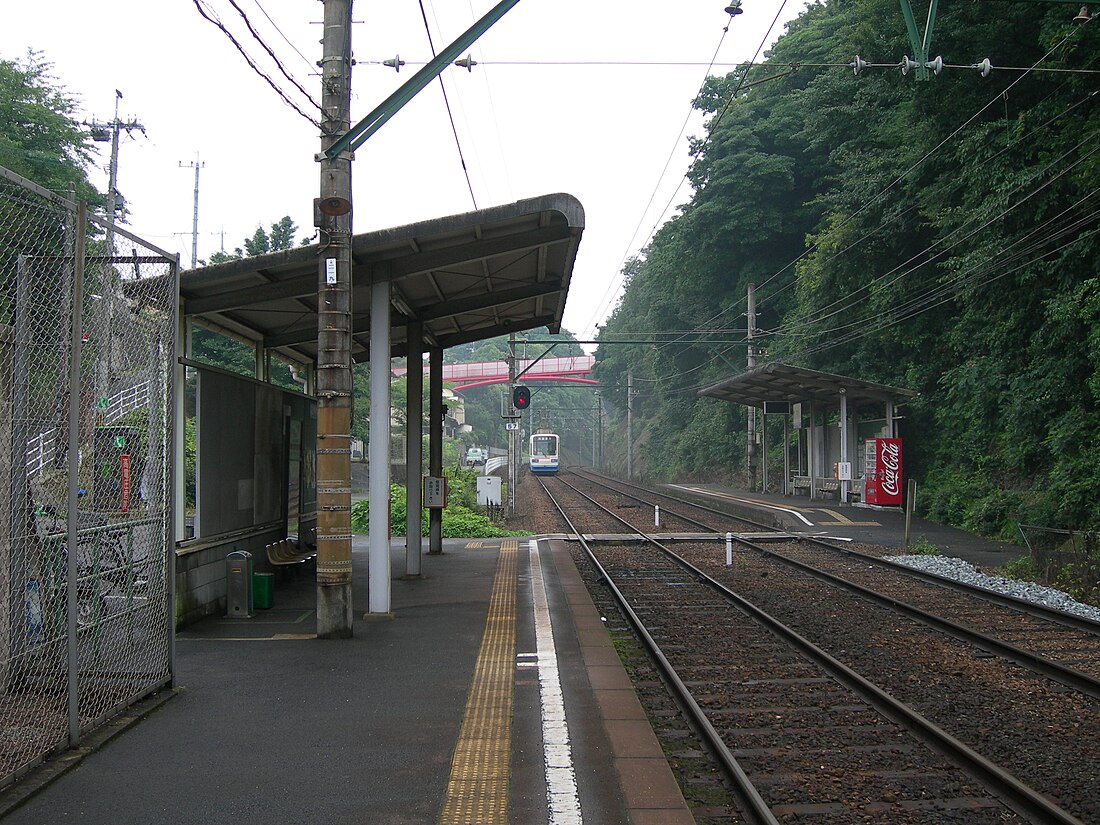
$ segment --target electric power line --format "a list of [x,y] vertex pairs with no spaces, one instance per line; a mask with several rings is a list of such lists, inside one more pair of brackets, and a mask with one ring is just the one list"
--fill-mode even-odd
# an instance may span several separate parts
[[257,32],[246,14],[240,7],[235,0],[227,0],[230,4],[239,14],[249,32],[266,52],[286,79],[292,83],[315,108],[321,111],[321,106],[312,96],[286,69],[270,47]]
[[[609,301],[609,296],[613,295],[622,279],[622,271],[624,267],[638,233],[665,176],[694,109],[693,104],[689,109],[660,174],[645,207],[641,213],[637,224],[629,241],[615,273],[612,277],[598,303],[594,312],[585,326],[583,330],[594,329],[595,322],[604,310],[605,303]],[[728,24],[723,30],[709,64],[704,79],[709,76],[728,31]],[[680,191],[678,185],[676,192]]]
[[315,63],[309,60],[283,32],[280,28],[274,21],[261,4],[259,0],[253,0],[254,3],[275,30],[309,68],[311,72],[315,71]]
[[320,130],[321,126],[319,121],[305,112],[293,101],[287,95],[272,78],[262,71],[237,40],[228,30],[215,13],[205,8],[204,0],[193,0],[195,6],[202,17],[222,31],[246,61],[251,69],[270,86],[288,106]]
[[[747,75],[747,71],[742,73],[738,80],[737,85],[731,93],[727,101],[725,106],[714,121],[708,127],[706,136],[696,153],[703,153],[709,144],[714,131],[725,112],[740,92],[745,82]],[[642,245],[643,249],[648,244],[650,239],[654,236],[660,224],[671,205],[673,201],[677,196],[687,178],[686,175],[681,178],[653,227],[649,231],[646,241]],[[783,0],[772,22],[769,26],[755,52],[750,65],[755,61],[763,49],[775,26],[783,12],[787,0]],[[621,281],[621,276],[622,262],[620,265],[619,272],[612,280],[611,285]],[[605,297],[601,301],[597,308],[597,312],[601,310],[606,296],[606,292]],[[728,26],[723,31],[723,39],[727,30]],[[633,244],[634,235],[629,243]],[[643,212],[642,219],[644,219],[645,212]],[[623,259],[625,263],[626,254]],[[683,130],[681,130],[681,135],[683,134]],[[719,46],[722,44],[720,40]],[[664,173],[662,172],[662,180]]]

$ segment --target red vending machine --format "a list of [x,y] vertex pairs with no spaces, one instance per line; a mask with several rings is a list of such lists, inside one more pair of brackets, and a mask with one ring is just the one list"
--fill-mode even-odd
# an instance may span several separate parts
[[864,503],[887,506],[902,506],[902,462],[901,439],[895,438],[880,438],[866,440]]

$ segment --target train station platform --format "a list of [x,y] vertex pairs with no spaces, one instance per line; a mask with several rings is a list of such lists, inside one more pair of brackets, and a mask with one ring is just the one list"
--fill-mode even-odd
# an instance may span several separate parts
[[[272,607],[246,619],[209,618],[177,633],[177,688],[143,702],[87,740],[85,746],[39,768],[0,795],[0,815],[6,825],[39,825],[44,822],[239,825],[320,822],[383,825],[505,823],[527,825],[555,822],[681,825],[693,822],[662,751],[564,543],[545,539],[446,540],[443,555],[423,557],[423,576],[406,579],[404,540],[391,543],[393,614],[364,618],[365,603],[357,607],[353,639],[327,642],[315,639],[315,584],[308,574],[276,581]],[[366,537],[355,537],[355,595],[366,599]]]
[[[824,537],[828,536],[901,550],[905,534],[905,515],[901,509],[842,504],[823,500],[811,500],[806,497],[751,493],[715,484],[682,483],[663,485],[674,495],[707,504],[782,531]],[[990,539],[962,530],[914,517],[910,525],[910,544],[922,539],[938,548],[943,555],[961,558],[976,565],[993,567],[1002,565],[1027,552],[1027,548]]]

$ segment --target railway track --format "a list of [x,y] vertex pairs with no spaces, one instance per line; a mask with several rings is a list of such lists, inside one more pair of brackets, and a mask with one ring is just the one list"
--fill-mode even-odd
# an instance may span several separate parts
[[[762,568],[759,553],[741,548],[735,572],[725,571],[715,544],[688,545],[680,560],[668,549],[649,541],[585,548],[591,558],[617,586],[626,609],[660,649],[677,675],[664,679],[689,685],[696,697],[678,700],[700,713],[723,743],[708,746],[720,755],[724,746],[773,816],[753,813],[743,790],[738,805],[746,821],[785,821],[811,816],[829,822],[1097,822],[1095,790],[1076,791],[1077,779],[1095,768],[1095,735],[1083,743],[1089,756],[1078,770],[1051,776],[1053,766],[1072,759],[1063,736],[1038,736],[1042,723],[1072,712],[1096,713],[1091,700],[1065,688],[1054,694],[1059,700],[1073,699],[1037,719],[1020,716],[1021,729],[1004,736],[969,738],[923,711],[937,709],[943,682],[923,682],[944,665],[942,645],[959,644],[921,627],[915,637],[911,619],[891,615],[891,624],[882,622],[883,607],[851,593],[843,594],[853,605],[806,585],[804,574],[772,561]],[[588,510],[584,516],[567,522],[570,533],[642,532],[637,521],[622,520],[622,510],[643,511],[616,498],[619,523],[609,527],[607,510],[596,516],[592,502],[579,503],[580,490],[568,491],[561,479],[551,482],[559,496],[568,496],[560,512]],[[895,648],[922,650],[924,663],[911,669],[908,661],[876,669],[871,683],[862,673],[864,660],[892,661],[884,654]],[[1003,659],[976,658],[969,648],[952,665],[952,680],[969,681],[971,665],[987,672],[1007,667]],[[1011,765],[982,755],[991,739],[996,756],[1024,744],[1047,750],[1039,765],[1019,754]],[[947,698],[963,715],[976,711],[973,689]],[[777,616],[801,601],[794,622]],[[1011,721],[1018,703],[1013,698],[999,723]],[[765,610],[752,602],[763,595],[771,602]],[[743,592],[745,582],[754,582],[752,597]],[[847,656],[851,647],[861,647],[863,656]],[[985,673],[987,686],[1004,684]],[[834,632],[838,624],[848,625],[847,633]],[[992,705],[987,695],[977,705]]]
[[[738,543],[772,559],[879,602],[987,652],[1001,656],[1100,700],[1100,624],[1041,605],[951,580],[860,551],[811,537],[801,537],[792,540],[769,541],[767,545],[741,538]],[[727,515],[719,510],[639,487],[583,474],[584,482],[629,498],[648,508],[659,503],[665,513],[690,529],[716,534],[736,529],[764,529],[760,525]],[[669,502],[685,511],[671,510]]]

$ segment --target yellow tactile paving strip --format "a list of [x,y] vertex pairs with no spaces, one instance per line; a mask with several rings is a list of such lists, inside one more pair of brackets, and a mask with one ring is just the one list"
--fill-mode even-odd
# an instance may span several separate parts
[[507,825],[507,815],[516,625],[516,593],[518,541],[509,540],[502,542],[491,594],[488,614],[463,721],[454,753],[448,785],[439,820],[440,825]]

